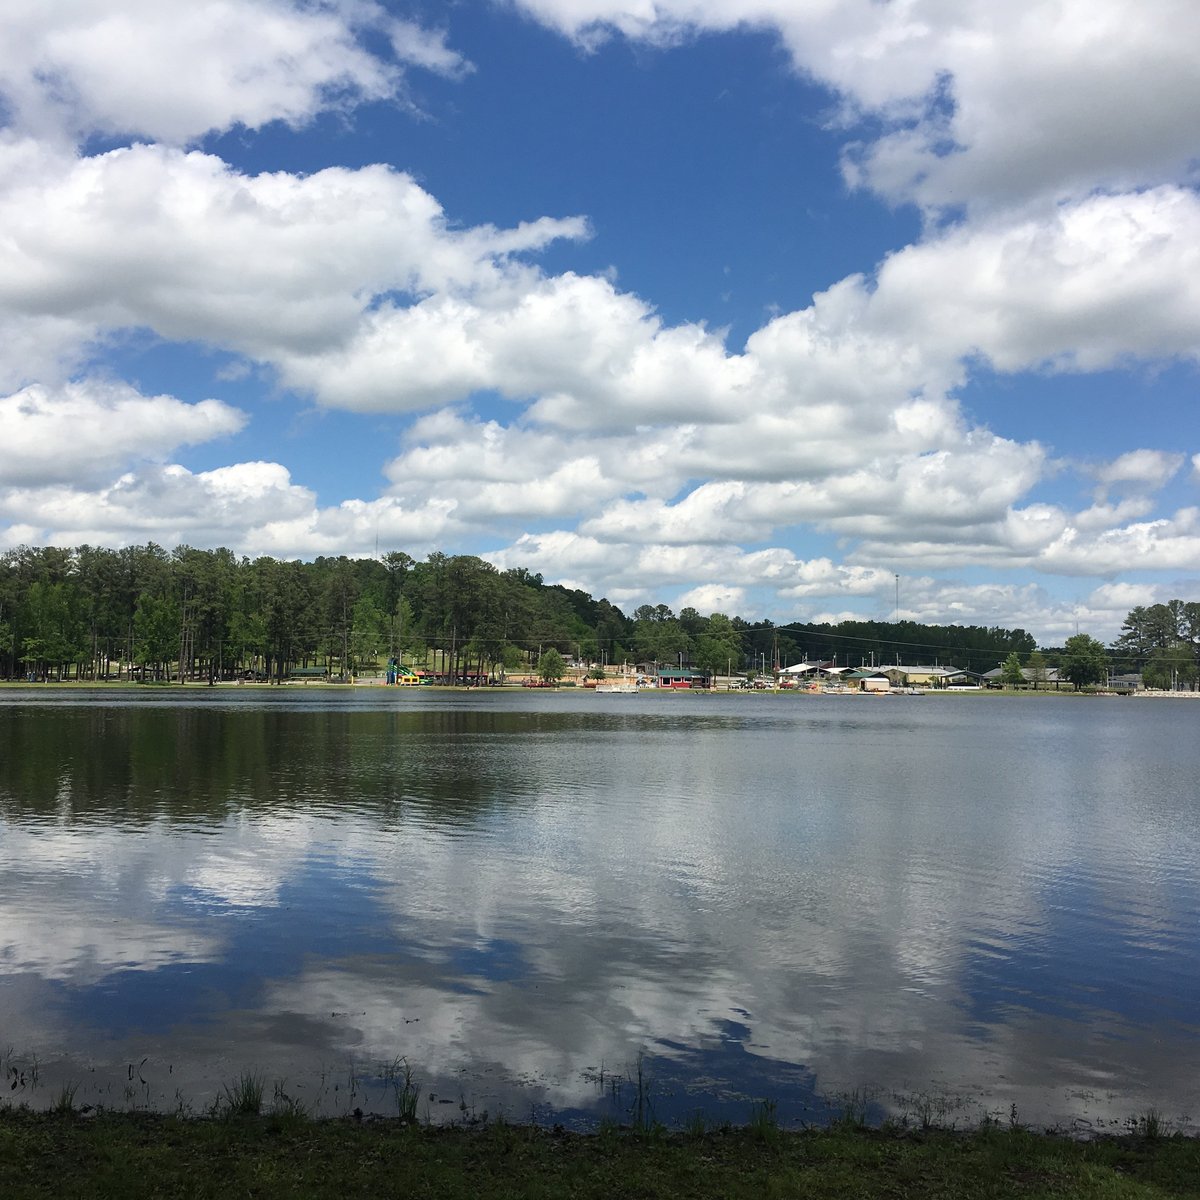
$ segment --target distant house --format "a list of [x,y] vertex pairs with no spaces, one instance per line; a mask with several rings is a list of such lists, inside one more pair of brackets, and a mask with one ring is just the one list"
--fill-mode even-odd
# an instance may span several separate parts
[[660,688],[689,689],[707,688],[710,684],[710,677],[707,673],[690,668],[678,667],[659,667],[655,676],[656,685]]
[[927,665],[901,665],[881,667],[894,687],[927,687],[938,688],[946,686],[947,677],[953,673],[953,669]]
[[1114,674],[1109,677],[1108,686],[1111,690],[1126,692],[1145,691],[1145,683],[1140,673],[1126,673],[1124,674]]
[[[1034,671],[1027,667],[1022,667],[1024,686],[1058,690],[1061,686],[1073,687],[1069,680],[1061,676],[1058,667],[1047,667],[1042,669],[1036,680]],[[1003,676],[1004,672],[1001,666],[984,673],[981,677],[986,686],[996,688],[1004,686]]]
[[881,668],[888,676],[894,686],[920,687],[937,689],[951,687],[976,687],[980,685],[984,677],[977,673],[961,668],[924,665],[900,665]]
[[891,691],[891,680],[885,672],[866,668],[846,672],[841,681],[847,686],[858,691],[884,693]]

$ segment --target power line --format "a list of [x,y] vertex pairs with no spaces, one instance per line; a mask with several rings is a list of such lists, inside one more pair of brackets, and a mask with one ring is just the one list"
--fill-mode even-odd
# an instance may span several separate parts
[[882,633],[874,637],[867,637],[829,632],[816,626],[776,625],[765,623],[744,626],[735,632],[743,633],[769,629],[796,634],[810,638],[875,645],[882,643],[901,648],[938,652],[983,654],[990,653],[1009,653],[1014,648],[1010,645],[998,646],[973,646],[915,642],[905,641]]

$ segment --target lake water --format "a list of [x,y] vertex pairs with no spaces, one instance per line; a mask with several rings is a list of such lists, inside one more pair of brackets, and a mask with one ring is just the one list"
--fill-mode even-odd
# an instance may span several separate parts
[[0,1068],[9,1100],[52,1105],[67,1084],[78,1103],[202,1110],[244,1071],[321,1112],[396,1111],[392,1066],[404,1058],[421,1086],[420,1115],[437,1121],[487,1113],[577,1124],[629,1117],[638,1062],[657,1118],[747,1121],[755,1101],[772,1100],[783,1122],[822,1121],[851,1097],[877,1119],[905,1110],[973,1122],[985,1113],[1083,1129],[1115,1127],[1151,1108],[1189,1128],[1200,1111],[1200,703],[1125,699],[439,693],[398,688],[89,692],[48,688],[0,692]]

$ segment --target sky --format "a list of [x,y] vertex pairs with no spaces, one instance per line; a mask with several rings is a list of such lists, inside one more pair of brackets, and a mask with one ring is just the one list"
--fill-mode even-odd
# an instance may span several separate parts
[[252,556],[470,553],[608,598],[629,612],[643,602],[783,621],[856,617],[1024,627],[1049,646],[1080,630],[1110,641],[1133,606],[1200,597],[1200,424],[1195,415],[1200,334],[1200,6],[1188,0],[527,0],[11,0],[0,8],[0,551],[23,544],[221,546]]

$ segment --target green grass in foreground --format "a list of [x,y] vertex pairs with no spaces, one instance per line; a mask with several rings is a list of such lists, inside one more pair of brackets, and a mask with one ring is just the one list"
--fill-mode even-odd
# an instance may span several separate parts
[[194,1120],[136,1114],[36,1113],[13,1108],[0,1112],[0,1195],[10,1200],[28,1197],[252,1197],[357,1196],[487,1200],[492,1197],[700,1198],[943,1197],[1200,1197],[1200,1140],[1134,1137],[1085,1142],[998,1127],[970,1133],[932,1131],[893,1133],[847,1128],[790,1133],[766,1122],[743,1129],[681,1134],[609,1132],[582,1136],[498,1123],[479,1129],[421,1127],[394,1121],[310,1121],[300,1117],[234,1117]]

